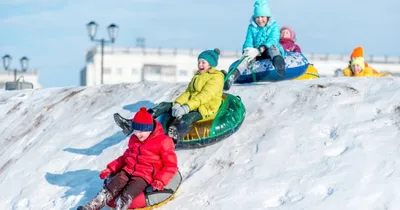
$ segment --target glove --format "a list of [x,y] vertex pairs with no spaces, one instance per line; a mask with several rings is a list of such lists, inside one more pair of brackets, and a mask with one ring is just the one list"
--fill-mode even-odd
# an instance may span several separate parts
[[178,103],[176,103],[172,106],[171,111],[172,109],[172,116],[175,116],[175,114],[177,110],[178,109],[182,106]]
[[258,56],[260,55],[260,53],[259,49],[255,48],[246,48],[244,51],[243,56],[247,56],[246,61],[247,59],[248,64],[249,63],[253,60]]
[[106,169],[100,172],[100,178],[103,179],[107,178],[111,173],[112,171],[108,168],[106,168]]
[[189,113],[190,110],[188,105],[185,104],[185,105],[179,107],[172,111],[172,116],[175,117],[179,117],[184,115],[188,113]]
[[164,185],[161,181],[157,180],[154,180],[152,184],[150,185],[154,188],[153,189],[159,190],[157,191],[162,191],[164,189]]

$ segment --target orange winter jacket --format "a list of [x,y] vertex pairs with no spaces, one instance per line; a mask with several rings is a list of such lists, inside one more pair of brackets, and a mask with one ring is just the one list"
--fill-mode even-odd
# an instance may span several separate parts
[[386,74],[380,73],[376,70],[371,67],[366,65],[364,70],[363,70],[359,73],[358,74],[354,74],[349,66],[347,67],[343,70],[343,75],[349,77],[377,77],[390,76],[390,74]]

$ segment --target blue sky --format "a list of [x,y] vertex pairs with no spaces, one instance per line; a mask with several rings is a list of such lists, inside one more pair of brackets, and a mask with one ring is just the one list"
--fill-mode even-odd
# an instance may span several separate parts
[[[253,0],[121,0],[117,1],[99,0],[0,0],[0,55],[9,54],[14,57],[12,67],[19,67],[18,59],[23,56],[30,57],[30,67],[40,70],[40,82],[46,87],[73,86],[79,85],[79,72],[85,64],[85,51],[95,44],[89,41],[85,25],[92,20],[96,21],[99,25],[98,37],[108,37],[106,27],[113,22],[120,26],[120,30],[115,46],[127,47],[135,46],[136,37],[144,36],[148,47],[208,49],[218,47],[224,50],[236,50],[240,49],[244,39],[249,20],[253,10]],[[400,12],[400,1],[394,0],[373,1],[369,0],[309,0],[297,1],[289,0],[270,0],[272,12],[279,25],[290,25],[296,30],[298,43],[305,53],[334,53],[349,54],[354,46],[363,45],[366,54],[400,56]]]

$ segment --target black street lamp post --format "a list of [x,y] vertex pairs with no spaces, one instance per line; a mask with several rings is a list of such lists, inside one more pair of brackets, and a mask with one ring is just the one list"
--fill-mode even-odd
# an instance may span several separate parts
[[[11,56],[7,54],[2,57],[3,62],[3,66],[5,70],[11,70],[9,69],[12,59],[12,57]],[[27,71],[29,60],[28,58],[24,56],[20,59],[21,69],[20,71],[25,72]],[[15,68],[13,71],[14,73],[14,81],[18,80],[17,79],[17,73],[18,69]]]
[[117,25],[113,23],[111,24],[107,27],[110,40],[106,40],[103,38],[99,39],[95,39],[96,34],[97,32],[97,28],[98,26],[96,22],[92,21],[85,26],[87,26],[88,34],[91,40],[92,41],[101,43],[101,84],[103,84],[103,78],[104,68],[103,64],[104,50],[104,45],[110,43],[114,43],[116,38],[118,34],[118,29],[119,29]]

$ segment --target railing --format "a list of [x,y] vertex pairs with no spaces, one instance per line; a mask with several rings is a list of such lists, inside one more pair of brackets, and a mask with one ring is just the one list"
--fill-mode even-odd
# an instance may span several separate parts
[[[313,60],[313,61],[317,60],[324,61],[334,60],[345,61],[349,61],[350,57],[349,55],[328,54],[316,54],[310,53],[312,54],[305,54],[305,55],[309,60]],[[365,56],[365,60],[369,63],[373,63],[392,64],[400,64],[400,56],[398,57],[380,56],[368,55],[370,56]]]
[[[179,55],[190,56],[196,56],[204,50],[186,49],[177,49],[155,48],[124,48],[104,47],[104,54],[130,54],[153,55],[161,56],[166,55],[171,55],[175,56]],[[316,60],[323,61],[335,60],[344,61],[349,61],[349,55],[327,54],[322,54],[306,53],[304,54],[309,60],[316,61]],[[400,64],[400,57],[378,56],[370,55],[365,57],[366,61],[369,63],[398,64]],[[221,51],[221,57],[228,58],[237,58],[241,56],[241,51]],[[90,49],[87,53],[87,60],[90,60],[95,54],[100,53],[100,48],[95,47]]]

